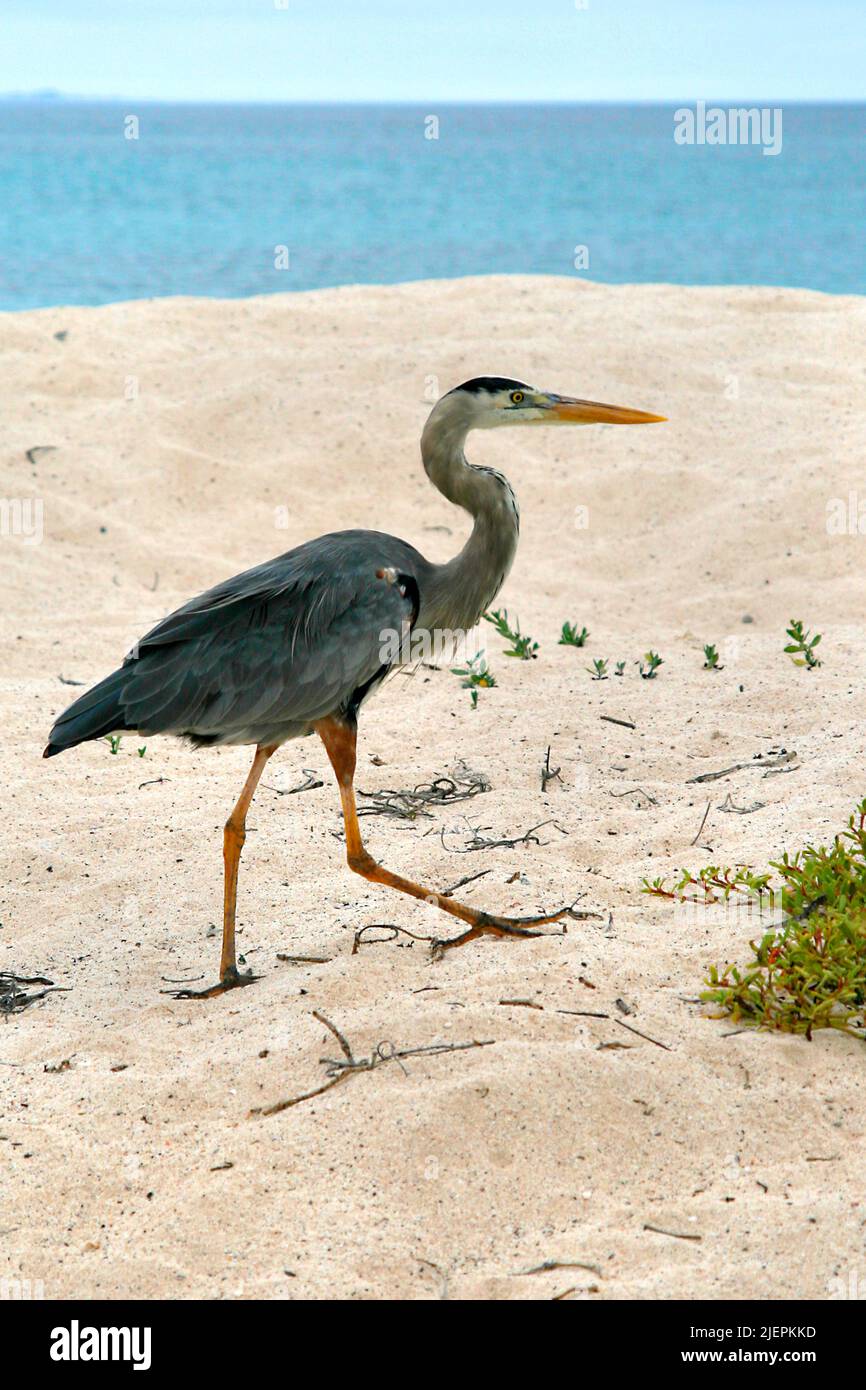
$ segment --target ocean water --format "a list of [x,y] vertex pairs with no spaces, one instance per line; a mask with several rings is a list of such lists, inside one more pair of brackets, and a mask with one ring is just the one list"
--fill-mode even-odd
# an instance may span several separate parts
[[866,105],[782,105],[782,150],[773,156],[754,144],[676,144],[674,137],[676,104],[629,106],[257,106],[180,105],[7,99],[0,103],[0,309],[18,309],[62,303],[97,304],[131,298],[184,294],[230,297],[341,284],[508,272],[578,275],[609,282],[645,281],[802,286],[833,292],[866,292]]

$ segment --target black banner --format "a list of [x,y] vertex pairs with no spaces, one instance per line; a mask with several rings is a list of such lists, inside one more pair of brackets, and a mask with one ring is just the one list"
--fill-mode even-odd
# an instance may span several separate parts
[[[857,1301],[638,1303],[576,1300],[548,1315],[542,1331],[543,1343],[524,1340],[539,1327],[531,1322],[524,1330],[514,1322],[492,1342],[483,1333],[474,1342],[480,1370],[489,1376],[499,1361],[508,1373],[517,1334],[523,1354],[545,1365],[551,1354],[566,1357],[577,1375],[586,1361],[601,1375],[600,1359],[613,1380],[635,1371],[667,1374],[679,1367],[688,1373],[711,1365],[726,1368],[760,1366],[772,1371],[802,1365],[826,1379],[829,1372],[851,1372],[854,1335],[859,1331],[862,1315]],[[44,1302],[12,1299],[3,1303],[3,1370],[10,1386],[37,1372],[61,1384],[71,1376],[91,1378],[103,1371],[144,1375],[191,1372],[230,1374],[279,1357],[290,1375],[298,1357],[319,1353],[328,1365],[330,1343],[315,1347],[313,1339],[319,1330],[315,1305],[305,1307],[301,1316],[280,1302]],[[359,1344],[360,1354],[393,1366],[395,1352],[407,1360],[397,1371],[403,1379],[418,1359],[406,1353],[404,1340],[382,1341],[390,1335],[383,1322],[374,1345],[366,1339]],[[464,1337],[454,1353],[464,1375],[471,1357]],[[359,1310],[364,1318],[378,1324],[376,1303],[364,1302]],[[448,1309],[440,1310],[434,1325],[438,1335],[448,1323]],[[323,1317],[335,1317],[332,1304],[320,1304]],[[339,1317],[355,1318],[350,1308],[340,1308]]]

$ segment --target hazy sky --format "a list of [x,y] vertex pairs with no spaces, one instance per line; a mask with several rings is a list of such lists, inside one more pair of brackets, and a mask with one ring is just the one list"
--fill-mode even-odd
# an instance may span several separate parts
[[866,0],[2,0],[0,43],[0,92],[54,87],[70,93],[146,98],[230,100],[630,100],[691,98],[863,99],[866,95]]

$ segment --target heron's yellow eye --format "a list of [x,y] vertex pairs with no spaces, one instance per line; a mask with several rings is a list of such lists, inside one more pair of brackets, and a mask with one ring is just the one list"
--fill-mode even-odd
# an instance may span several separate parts
[[519,404],[523,402],[524,398],[524,393],[520,391],[515,391],[511,393],[510,399],[513,404]]

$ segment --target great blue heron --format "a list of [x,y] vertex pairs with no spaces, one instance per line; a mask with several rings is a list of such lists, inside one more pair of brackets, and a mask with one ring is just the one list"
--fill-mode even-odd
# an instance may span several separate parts
[[494,469],[470,465],[464,455],[465,438],[471,429],[523,424],[651,423],[666,417],[542,392],[513,379],[482,376],[445,393],[432,409],[421,436],[421,454],[428,478],[447,499],[472,514],[474,530],[458,555],[445,564],[433,564],[402,539],[375,531],[351,530],[322,536],[215,586],[166,617],[133,648],[118,669],[74,702],[54,723],[44,757],[118,731],[186,736],[195,746],[255,744],[251,771],[224,829],[224,920],[219,982],[208,990],[179,992],[181,997],[211,997],[256,978],[237,969],[235,942],[237,879],[247,811],[266,762],[283,742],[315,732],[322,738],[340,789],[349,867],[367,879],[427,901],[469,925],[462,934],[440,945],[459,946],[486,932],[506,937],[532,935],[531,928],[561,919],[569,909],[534,918],[512,919],[479,911],[385,869],[366,851],[360,834],[353,785],[358,711],[363,701],[401,659],[407,631],[434,639],[437,632],[470,631],[501,587],[513,561],[520,529],[517,502],[507,479]]

